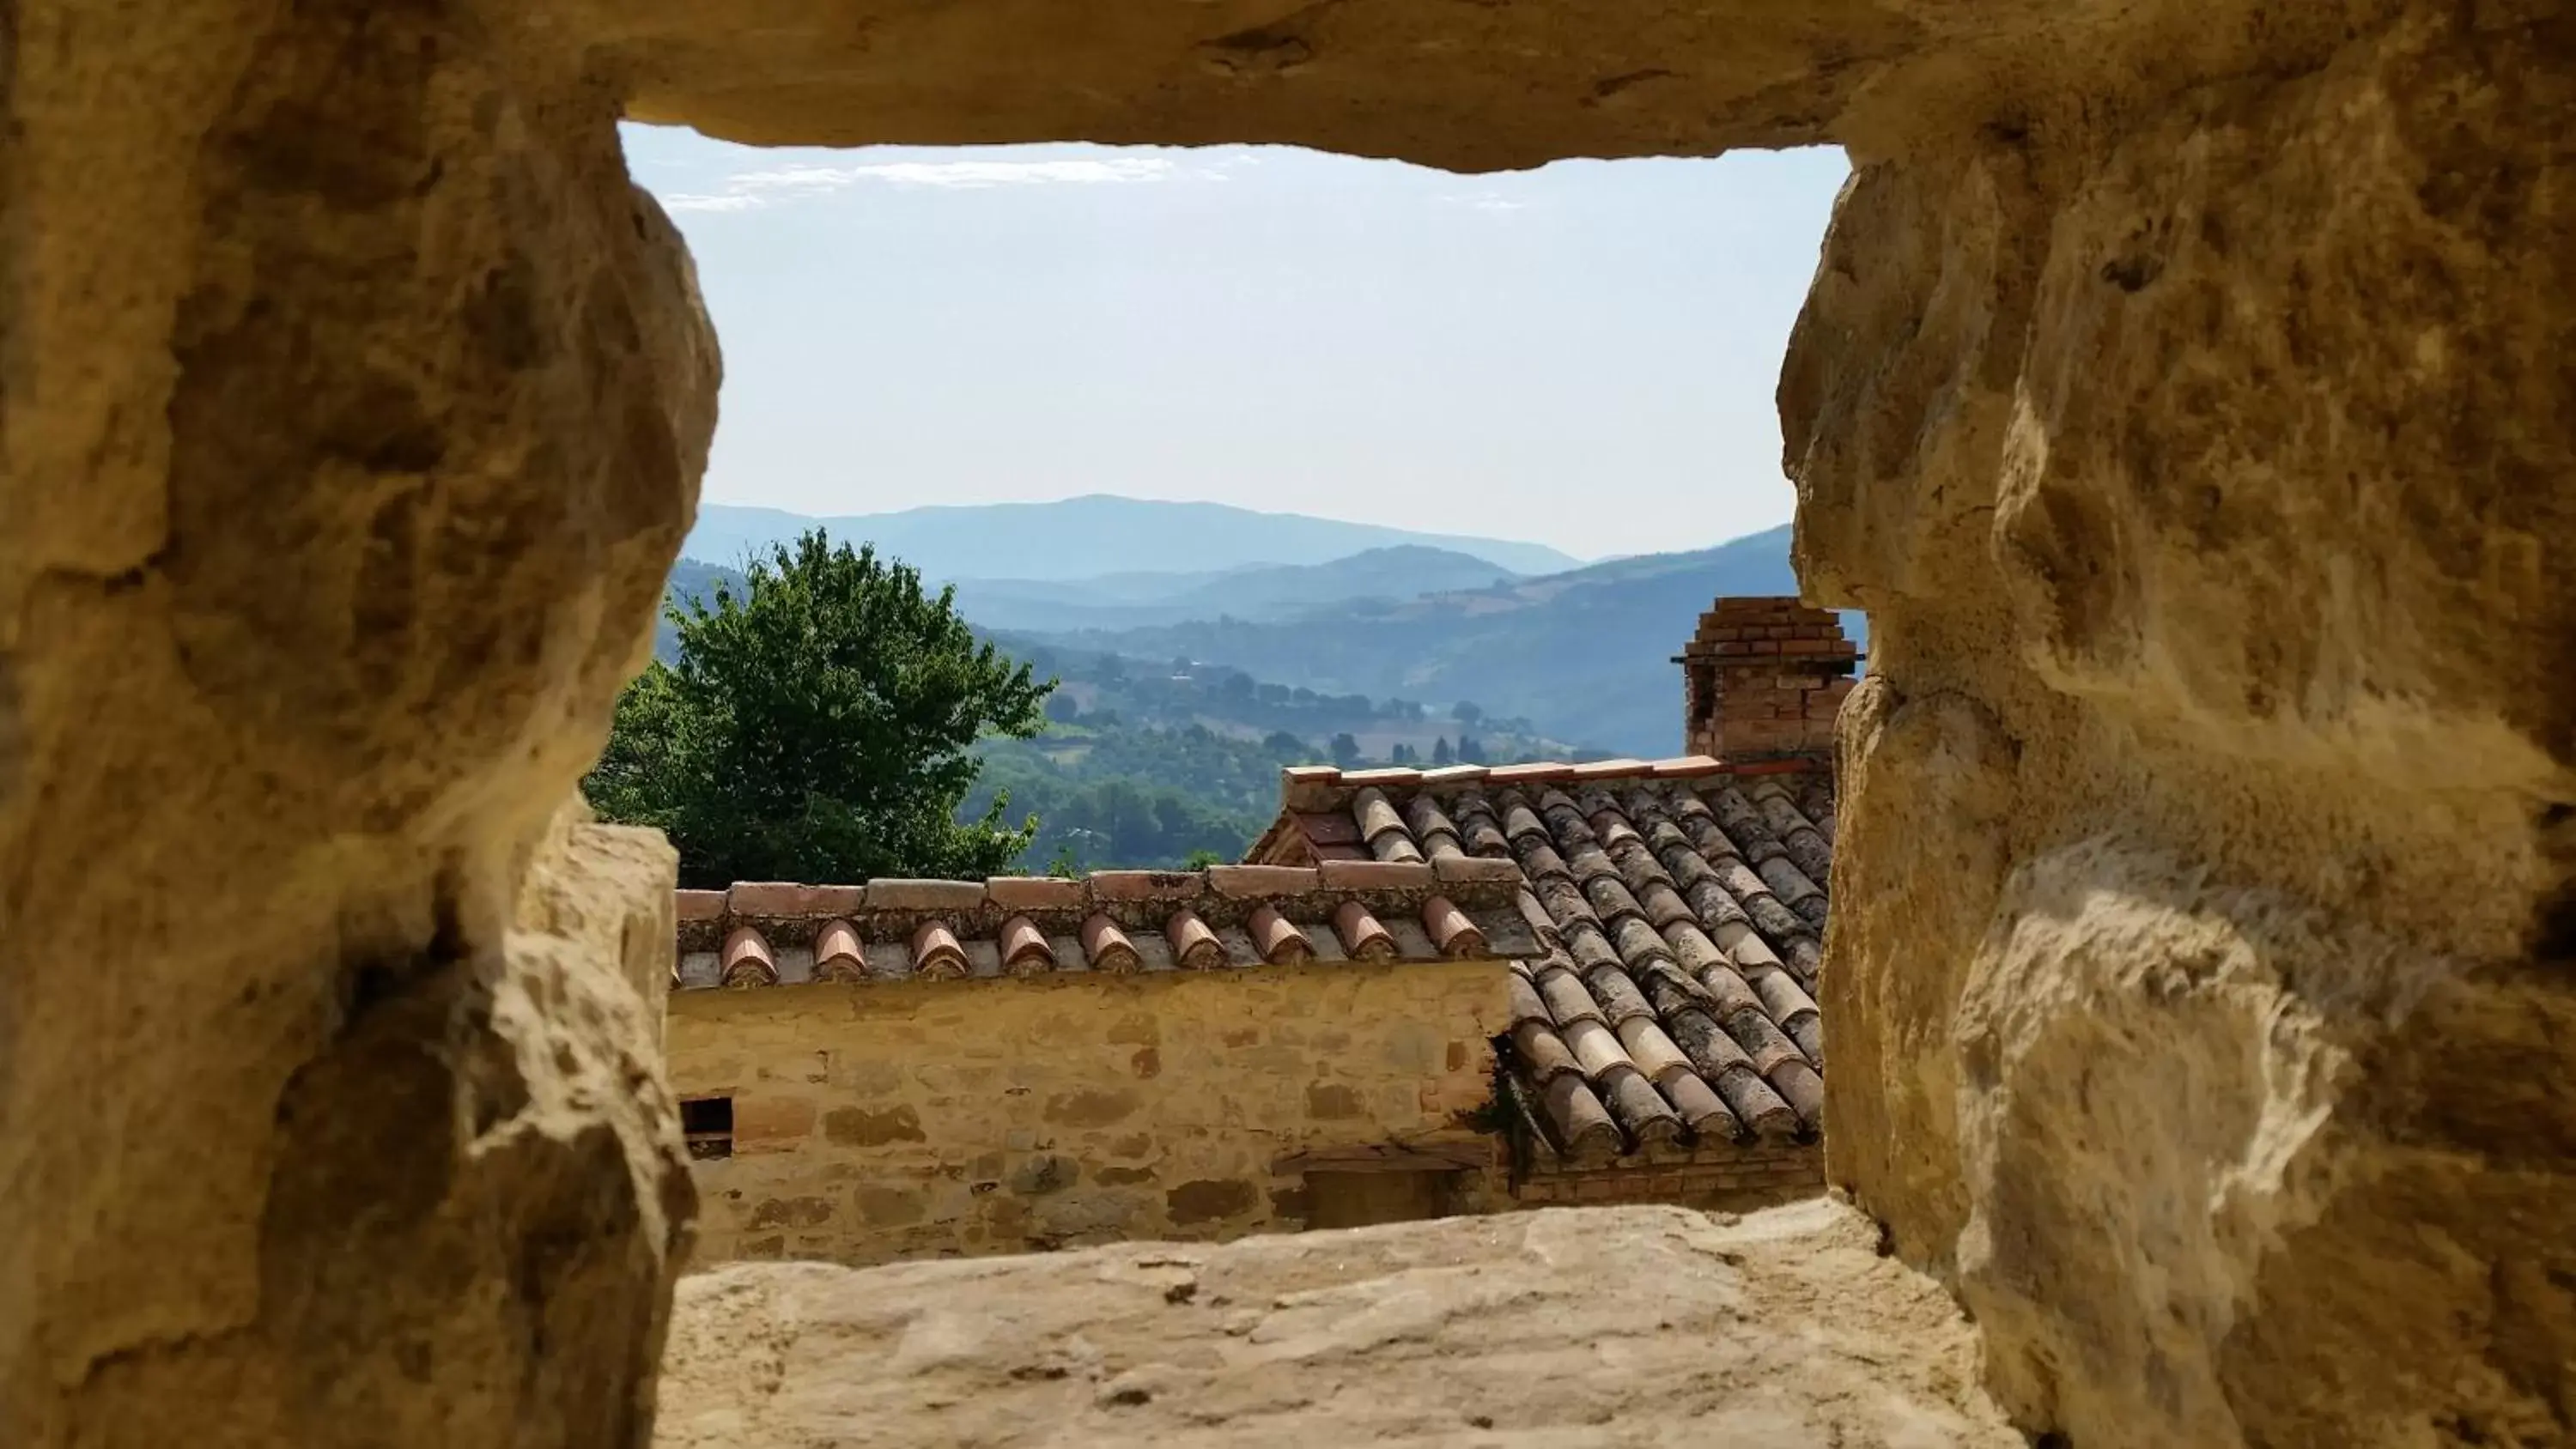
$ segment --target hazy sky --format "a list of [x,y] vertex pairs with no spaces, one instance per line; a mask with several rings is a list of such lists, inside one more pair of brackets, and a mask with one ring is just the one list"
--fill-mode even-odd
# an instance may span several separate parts
[[819,514],[871,512],[929,503],[1051,499],[1092,492],[1197,500],[1544,542],[1584,557],[1702,546],[1784,521],[1792,510],[1772,397],[1780,360],[1845,163],[1837,151],[1741,154],[1714,161],[1578,162],[1479,178],[1280,148],[1146,149],[1065,145],[975,149],[749,150],[673,130],[629,127],[629,161],[687,233],[726,357],[722,413],[704,497]]

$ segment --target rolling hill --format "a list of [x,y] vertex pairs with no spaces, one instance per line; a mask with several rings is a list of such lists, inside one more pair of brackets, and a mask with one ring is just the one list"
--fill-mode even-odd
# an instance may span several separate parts
[[1286,513],[1266,513],[1219,504],[1155,501],[1093,495],[1046,503],[924,507],[890,513],[816,518],[768,508],[704,504],[682,551],[687,558],[736,565],[750,552],[819,524],[837,539],[871,543],[911,564],[931,579],[1085,580],[1119,574],[1216,574],[1249,566],[1328,564],[1368,550],[1411,545],[1458,552],[1517,573],[1549,572],[1574,566],[1581,561],[1543,545],[1468,536],[1449,536]]
[[990,629],[1051,631],[1138,628],[1228,617],[1256,620],[1289,620],[1325,608],[1372,599],[1390,605],[1426,592],[1483,587],[1522,577],[1473,554],[1421,544],[1369,549],[1324,563],[1267,565],[1193,574],[1128,574],[1076,581],[957,579],[958,606],[978,625]]
[[[1699,614],[1720,594],[1793,594],[1798,590],[1789,559],[1790,530],[1783,526],[1698,552],[1638,556],[1537,577],[1395,601],[1361,600],[1306,611],[1294,620],[1219,619],[1118,630],[1059,631],[1046,636],[1051,642],[1150,659],[1192,658],[1329,693],[1354,693],[1434,701],[1472,699],[1497,714],[1525,717],[1548,735],[1624,753],[1666,755],[1681,746],[1681,683],[1671,658],[1687,640]],[[1863,623],[1856,613],[1844,619],[1858,640]]]

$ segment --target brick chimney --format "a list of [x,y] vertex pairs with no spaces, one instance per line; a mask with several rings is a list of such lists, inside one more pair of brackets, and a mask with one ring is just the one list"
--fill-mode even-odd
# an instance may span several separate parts
[[1735,762],[1809,754],[1831,760],[1836,714],[1854,682],[1855,649],[1832,612],[1807,606],[1794,597],[1725,597],[1701,617],[1697,633],[1674,662],[1683,665],[1686,682],[1685,749]]

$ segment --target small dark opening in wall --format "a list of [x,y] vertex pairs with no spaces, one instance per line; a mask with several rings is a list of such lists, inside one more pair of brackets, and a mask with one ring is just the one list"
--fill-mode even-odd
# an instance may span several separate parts
[[681,1124],[689,1157],[696,1160],[727,1158],[731,1155],[734,1121],[733,1100],[728,1096],[685,1099],[681,1102]]

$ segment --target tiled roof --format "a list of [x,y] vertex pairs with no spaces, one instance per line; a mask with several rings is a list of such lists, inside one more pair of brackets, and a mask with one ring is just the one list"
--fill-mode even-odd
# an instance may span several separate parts
[[1497,958],[1537,953],[1540,945],[1516,905],[1520,873],[1499,863],[1460,858],[1439,864],[1338,861],[1317,867],[1217,866],[1190,872],[1102,871],[1083,879],[997,878],[979,882],[880,879],[860,887],[737,882],[729,891],[679,891],[676,989],[927,979],[973,979],[1060,973],[1200,970],[1338,962]]
[[1819,762],[1789,760],[1736,768],[1702,756],[1675,760],[1350,772],[1307,766],[1285,772],[1282,815],[1251,853],[1255,861],[1425,863],[1436,870],[1470,858],[1518,865],[1518,904],[1539,949],[1514,965],[1511,1077],[1526,1110],[1556,1152],[1579,1161],[1680,1142],[1778,1140],[1811,1134],[1819,1127],[1824,1044],[1814,995],[1826,910],[1834,816],[1831,772]]

